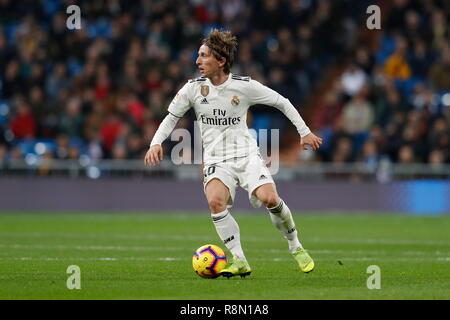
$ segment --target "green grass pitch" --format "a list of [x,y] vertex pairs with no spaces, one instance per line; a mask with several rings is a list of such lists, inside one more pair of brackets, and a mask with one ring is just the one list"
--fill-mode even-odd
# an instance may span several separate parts
[[[234,213],[241,229],[242,244],[253,271],[251,276],[244,279],[232,278],[202,279],[193,272],[191,262],[192,253],[203,244],[212,243],[225,248],[220,242],[208,213],[110,213],[0,213],[0,299],[187,299],[198,300],[235,299],[255,300],[326,299],[450,299],[450,217],[410,217],[394,215],[339,215],[306,213],[296,213],[295,218],[302,242],[316,262],[316,269],[310,274],[301,274],[287,249],[287,243],[273,226],[266,213],[255,214]],[[65,284],[69,276],[66,271],[71,264],[81,268],[81,290],[69,290]],[[381,289],[368,290],[367,279],[372,275],[366,271],[370,265],[378,265],[381,271]]]

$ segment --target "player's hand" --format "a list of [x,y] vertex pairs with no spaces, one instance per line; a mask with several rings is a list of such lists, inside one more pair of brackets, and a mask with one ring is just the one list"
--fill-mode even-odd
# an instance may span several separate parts
[[321,145],[323,141],[323,139],[319,137],[318,137],[311,132],[307,135],[305,137],[301,138],[300,144],[303,150],[307,150],[307,146],[311,146],[313,150],[318,150]]
[[144,162],[146,166],[147,165],[153,166],[159,164],[163,159],[163,150],[161,146],[162,145],[154,145],[150,147],[145,156]]

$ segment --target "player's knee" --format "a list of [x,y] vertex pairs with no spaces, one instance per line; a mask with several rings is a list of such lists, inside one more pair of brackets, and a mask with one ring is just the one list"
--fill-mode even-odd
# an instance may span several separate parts
[[280,200],[279,197],[276,192],[267,192],[260,197],[261,202],[268,208],[272,208],[278,205]]
[[210,208],[212,213],[218,213],[224,211],[226,208],[226,201],[223,197],[217,196],[211,196],[208,200],[208,204]]

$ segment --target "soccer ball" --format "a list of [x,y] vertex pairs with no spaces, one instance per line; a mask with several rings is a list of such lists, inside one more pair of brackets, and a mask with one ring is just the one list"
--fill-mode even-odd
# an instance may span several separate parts
[[192,263],[194,271],[200,276],[204,278],[216,278],[220,275],[220,271],[224,269],[227,264],[227,260],[225,252],[219,247],[211,244],[207,244],[202,246],[195,251],[192,258]]

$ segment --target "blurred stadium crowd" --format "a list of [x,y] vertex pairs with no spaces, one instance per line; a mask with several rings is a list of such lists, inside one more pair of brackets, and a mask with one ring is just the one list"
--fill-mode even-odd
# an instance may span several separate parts
[[[448,1],[396,0],[390,3],[388,13],[382,12],[383,23],[375,46],[357,42],[357,36],[366,25],[368,1],[292,0],[247,1],[243,0],[137,1],[103,0],[64,1],[54,0],[0,0],[0,163],[13,159],[23,159],[28,154],[35,154],[44,158],[77,159],[82,155],[95,159],[142,159],[155,132],[177,90],[190,78],[197,76],[195,61],[200,40],[214,27],[231,29],[239,38],[239,46],[233,73],[251,76],[284,95],[302,112],[304,104],[311,109],[310,127],[325,138],[324,149],[308,158],[308,153],[299,154],[294,162],[310,160],[341,163],[359,161],[375,165],[384,157],[394,162],[448,163],[450,159],[450,6]],[[287,128],[291,126],[280,112],[264,106],[255,106],[249,119],[251,128]],[[311,94],[327,74],[327,68],[344,58],[345,69],[335,78],[331,87],[321,94],[321,99],[311,100]],[[66,7],[75,3],[81,8],[82,30],[68,30],[66,26]],[[178,125],[192,131],[194,115],[192,111]]]
[[356,44],[353,51],[346,56],[345,68],[325,94],[315,113],[315,127],[319,128],[327,143],[322,154],[324,160],[338,163],[355,161],[364,162],[371,166],[376,166],[382,158],[399,163],[426,163],[437,165],[450,161],[450,1],[430,1],[396,0],[391,2],[388,15],[383,18],[382,30],[373,48],[366,43]]

